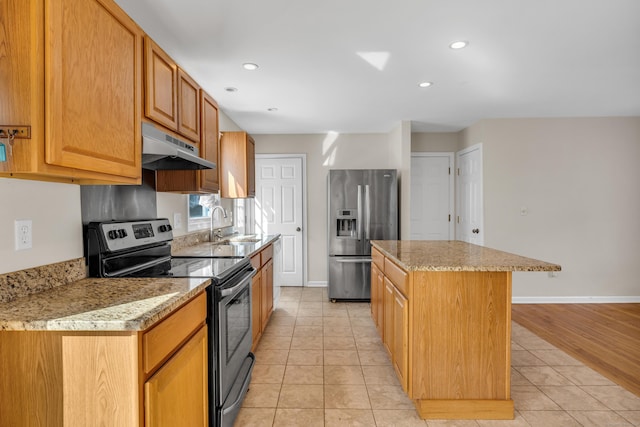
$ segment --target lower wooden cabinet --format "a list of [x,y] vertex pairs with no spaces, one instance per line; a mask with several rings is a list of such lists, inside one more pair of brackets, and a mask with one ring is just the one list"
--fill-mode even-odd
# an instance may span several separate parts
[[[260,338],[262,333],[261,297],[262,293],[262,275],[257,271],[252,280],[252,347],[254,350]],[[260,256],[258,253],[257,258],[259,260]],[[258,265],[257,270],[259,267],[259,262],[258,260]]]
[[168,427],[181,426],[208,426],[207,378],[207,327],[203,326],[180,350],[147,381],[144,388],[145,400],[145,425]]
[[252,333],[253,339],[252,350],[255,350],[273,311],[273,245],[270,244],[251,257],[251,263],[257,270],[252,283]]
[[0,378],[0,426],[129,426],[133,427],[180,426],[208,426],[208,360],[206,316],[206,294],[202,292],[146,331],[0,331],[0,364],[2,371]]

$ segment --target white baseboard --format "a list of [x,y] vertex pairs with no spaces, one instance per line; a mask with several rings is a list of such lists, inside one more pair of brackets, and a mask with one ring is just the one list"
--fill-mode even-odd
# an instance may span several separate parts
[[327,281],[311,281],[307,282],[307,287],[327,287],[328,283]]
[[565,303],[569,304],[604,303],[640,303],[640,296],[581,296],[555,297],[550,296],[548,297],[512,297],[512,304],[561,304]]

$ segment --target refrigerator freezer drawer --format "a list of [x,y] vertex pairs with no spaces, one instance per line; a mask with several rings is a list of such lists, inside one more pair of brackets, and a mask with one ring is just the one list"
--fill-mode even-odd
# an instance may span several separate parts
[[329,272],[328,295],[330,300],[362,300],[366,301],[370,300],[370,280],[371,258],[359,256],[354,257],[329,257]]

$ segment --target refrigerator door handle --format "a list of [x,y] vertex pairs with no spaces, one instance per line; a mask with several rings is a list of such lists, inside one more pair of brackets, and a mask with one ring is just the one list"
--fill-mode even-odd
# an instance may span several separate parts
[[335,262],[342,263],[371,263],[373,259],[369,258],[359,258],[357,259],[336,259]]
[[362,204],[362,186],[358,184],[357,189],[357,212],[358,210],[357,217],[357,238],[358,240],[362,240],[362,219],[363,215]]
[[366,240],[370,240],[370,221],[371,217],[370,204],[370,187],[369,185],[365,185],[365,198],[364,202],[365,208],[365,238]]

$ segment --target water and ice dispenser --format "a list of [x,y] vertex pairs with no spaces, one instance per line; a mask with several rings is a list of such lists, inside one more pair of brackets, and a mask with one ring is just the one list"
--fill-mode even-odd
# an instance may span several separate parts
[[336,216],[337,224],[337,237],[342,238],[357,238],[357,209],[339,209]]

